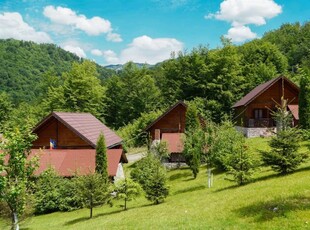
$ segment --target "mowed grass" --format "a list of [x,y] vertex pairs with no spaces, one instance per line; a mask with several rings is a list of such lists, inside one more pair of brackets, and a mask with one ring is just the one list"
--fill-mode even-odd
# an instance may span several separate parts
[[[114,207],[103,206],[94,209],[94,219],[88,219],[89,209],[84,209],[72,212],[58,213],[31,217],[21,222],[21,229],[149,229],[310,229],[310,161],[299,168],[295,173],[284,176],[278,176],[268,168],[263,168],[256,174],[254,182],[244,186],[239,187],[227,179],[225,174],[215,172],[213,185],[211,189],[207,188],[206,168],[202,166],[198,177],[194,180],[190,171],[186,168],[179,169],[168,172],[170,193],[165,202],[159,205],[153,205],[142,196],[136,200],[129,203],[129,210],[123,212],[120,207],[121,202],[116,202]],[[266,139],[256,138],[247,140],[251,150],[255,152],[268,148]],[[9,229],[8,223],[2,220],[0,224],[0,229]],[[301,151],[308,151],[304,145]],[[127,166],[127,172],[131,167]]]

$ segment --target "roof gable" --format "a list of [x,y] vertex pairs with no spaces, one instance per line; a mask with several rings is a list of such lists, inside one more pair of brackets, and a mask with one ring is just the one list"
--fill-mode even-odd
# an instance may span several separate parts
[[121,144],[122,140],[118,135],[101,122],[90,113],[79,113],[57,112],[53,112],[44,119],[34,128],[33,132],[35,132],[43,126],[47,122],[53,117],[63,124],[69,129],[71,130],[86,142],[90,144],[95,149],[98,136],[102,133],[104,135],[107,147],[111,148],[117,145]]
[[179,105],[184,106],[186,109],[187,107],[187,105],[182,101],[178,101],[177,103],[173,105],[169,108],[160,116],[145,128],[145,131],[149,130],[149,129],[153,126],[164,117]]
[[284,82],[290,85],[298,91],[299,91],[299,87],[297,86],[291,81],[285,77],[283,76],[279,76],[279,77],[272,79],[264,83],[259,85],[242,98],[232,106],[234,108],[242,106],[246,106],[267,90],[277,82],[281,80],[286,81]]

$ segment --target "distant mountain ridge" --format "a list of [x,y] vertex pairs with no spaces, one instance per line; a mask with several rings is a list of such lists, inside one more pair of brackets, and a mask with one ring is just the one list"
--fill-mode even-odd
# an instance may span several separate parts
[[[118,71],[122,70],[124,68],[125,64],[113,64],[105,66],[104,65],[105,68],[113,70]],[[134,63],[138,68],[142,68],[144,67],[148,68],[152,68],[156,65],[153,65],[145,63]]]

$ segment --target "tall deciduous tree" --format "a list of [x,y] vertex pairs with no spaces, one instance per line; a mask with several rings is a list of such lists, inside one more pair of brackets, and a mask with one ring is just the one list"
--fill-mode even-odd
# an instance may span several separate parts
[[299,98],[299,122],[300,126],[304,129],[310,129],[310,75],[305,72],[304,70],[300,69],[298,70],[301,71],[300,89]]
[[105,95],[105,88],[101,86],[96,67],[95,63],[89,61],[85,61],[81,63],[74,63],[70,71],[63,73],[62,77],[64,82],[62,86],[58,86],[49,88],[47,97],[44,101],[46,108],[50,111],[56,109],[65,111],[80,112],[89,112],[97,117],[101,117],[103,113],[104,109],[103,99]]
[[151,75],[150,70],[144,67],[140,68],[130,61],[119,74],[119,77],[114,77],[106,82],[107,91],[106,96],[107,94],[106,102],[107,106],[105,118],[108,124],[116,128],[118,128],[140,117],[141,113],[153,111],[155,109],[160,107],[161,103],[161,93],[155,83],[155,79]]
[[97,173],[102,175],[103,180],[106,182],[108,181],[108,174],[107,155],[107,150],[105,142],[104,135],[101,133],[98,138],[96,148],[96,171]]
[[26,199],[27,195],[31,194],[29,189],[31,184],[29,179],[32,175],[36,167],[36,159],[34,158],[31,160],[27,160],[28,154],[29,156],[32,141],[35,139],[35,136],[30,133],[26,132],[20,132],[18,129],[13,132],[7,132],[5,136],[5,142],[1,143],[0,149],[4,149],[4,153],[8,158],[8,162],[4,165],[5,173],[2,177],[0,188],[1,186],[2,188],[0,191],[0,199],[6,202],[11,212],[12,222],[12,229],[19,229],[19,223],[18,216],[24,213],[26,203]]
[[4,124],[8,119],[9,121],[10,113],[13,109],[13,105],[10,98],[8,94],[4,92],[1,92],[0,95],[0,132],[1,134],[4,130],[3,129]]

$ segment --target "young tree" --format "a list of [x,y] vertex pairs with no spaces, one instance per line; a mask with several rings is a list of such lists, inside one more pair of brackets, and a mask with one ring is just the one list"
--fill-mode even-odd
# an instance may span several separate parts
[[300,126],[304,129],[310,129],[310,75],[306,74],[304,70],[300,69],[298,70],[301,71],[300,89],[299,98],[299,122]]
[[102,179],[106,182],[108,181],[107,160],[106,146],[105,142],[104,135],[101,133],[98,138],[96,148],[96,171],[97,173],[102,175]]
[[146,198],[156,204],[162,203],[169,193],[169,189],[167,185],[166,184],[166,173],[164,169],[160,167],[157,167],[156,171],[151,175],[148,182],[145,190],[146,196]]
[[240,140],[240,143],[236,143],[236,148],[234,153],[230,156],[229,163],[226,167],[227,167],[227,174],[233,176],[233,180],[239,185],[243,185],[251,180],[254,172],[257,165],[257,163],[253,156],[249,153],[248,148],[249,147],[245,146],[244,140]]
[[90,218],[94,217],[93,216],[93,208],[97,206],[101,205],[105,203],[109,200],[110,196],[108,186],[110,185],[107,183],[103,183],[103,179],[101,174],[95,173],[86,175],[82,176],[78,176],[75,180],[76,180],[76,190],[77,196],[81,199],[83,206],[89,209],[90,209]]
[[198,173],[199,173],[199,166],[200,168],[203,153],[205,144],[204,133],[201,129],[198,129],[194,132],[186,132],[186,137],[185,137],[183,154],[186,162],[188,166],[189,166],[193,173],[194,178],[196,178]]
[[134,169],[131,171],[131,175],[132,179],[140,184],[146,194],[146,198],[156,204],[163,202],[166,197],[167,197],[169,193],[169,189],[166,183],[166,171],[162,166],[158,158],[149,152],[146,157],[137,162]]
[[198,173],[199,173],[199,166],[201,165],[201,161],[205,143],[204,137],[204,133],[201,128],[200,125],[197,107],[194,103],[190,103],[187,109],[186,114],[186,120],[185,133],[186,137],[184,139],[184,147],[183,154],[185,158],[185,160],[188,166],[189,166],[193,173],[194,178],[196,178]]
[[308,157],[306,153],[299,153],[299,146],[300,138],[299,131],[295,128],[291,128],[277,132],[276,136],[272,137],[272,138],[269,144],[272,150],[268,151],[262,151],[262,158],[265,164],[271,166],[273,170],[282,174],[286,174],[295,170],[301,163],[305,161],[307,157]]
[[12,229],[19,229],[19,215],[22,215],[25,209],[27,195],[31,194],[29,189],[31,184],[29,179],[32,175],[36,167],[36,159],[27,160],[28,154],[29,156],[32,141],[35,139],[35,136],[30,133],[26,132],[22,132],[18,130],[13,131],[15,132],[7,132],[5,135],[5,142],[1,143],[0,149],[4,149],[4,155],[8,155],[8,162],[3,166],[5,171],[4,176],[0,176],[3,178],[0,182],[2,188],[0,191],[0,199],[6,202],[11,212],[12,222]]
[[134,199],[141,194],[142,190],[141,186],[137,183],[131,180],[132,179],[128,179],[124,178],[126,179],[119,180],[115,183],[115,187],[114,190],[116,193],[116,198],[119,199],[124,199],[124,210],[127,210],[127,202],[128,202]]

